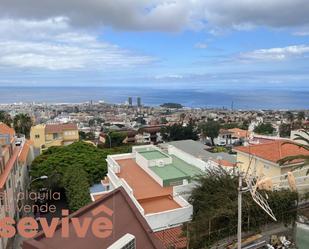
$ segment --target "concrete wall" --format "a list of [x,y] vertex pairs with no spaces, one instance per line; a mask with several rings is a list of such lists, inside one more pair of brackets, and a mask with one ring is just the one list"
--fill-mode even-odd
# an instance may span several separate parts
[[190,220],[192,216],[193,212],[193,206],[189,204],[189,205],[182,208],[175,209],[153,214],[146,214],[145,217],[146,220],[152,229],[154,231],[158,231],[162,230],[181,224]]
[[171,145],[169,145],[168,148],[168,153],[174,155],[187,163],[195,166],[203,171],[205,171],[205,168],[206,170],[208,166],[206,162],[187,153]]

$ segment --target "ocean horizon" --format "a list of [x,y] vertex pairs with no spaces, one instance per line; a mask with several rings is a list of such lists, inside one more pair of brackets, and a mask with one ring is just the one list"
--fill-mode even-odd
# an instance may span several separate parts
[[277,89],[265,90],[256,90],[252,91],[227,89],[219,90],[189,89],[164,89],[145,87],[52,87],[0,87],[0,104],[27,103],[45,103],[49,104],[64,103],[83,103],[89,101],[104,101],[111,104],[119,104],[124,103],[131,96],[136,105],[136,97],[141,97],[143,104],[147,106],[158,106],[163,103],[170,102],[179,103],[186,107],[199,108],[231,108],[233,104],[234,109],[254,110],[259,109],[309,109],[309,91],[275,90]]

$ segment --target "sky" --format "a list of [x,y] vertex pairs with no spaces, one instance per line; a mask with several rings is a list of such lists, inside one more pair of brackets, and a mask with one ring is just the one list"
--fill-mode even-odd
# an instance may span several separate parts
[[309,0],[127,0],[0,0],[0,86],[91,86],[152,87],[174,89],[245,89],[249,91],[260,89],[309,90]]

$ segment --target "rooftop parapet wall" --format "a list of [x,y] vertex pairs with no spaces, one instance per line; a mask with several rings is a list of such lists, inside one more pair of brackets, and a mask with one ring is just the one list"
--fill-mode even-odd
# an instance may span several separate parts
[[206,162],[187,153],[175,147],[176,146],[169,145],[168,148],[168,153],[172,155],[174,155],[187,163],[193,165],[198,168],[204,172],[206,171],[206,170],[209,166]]

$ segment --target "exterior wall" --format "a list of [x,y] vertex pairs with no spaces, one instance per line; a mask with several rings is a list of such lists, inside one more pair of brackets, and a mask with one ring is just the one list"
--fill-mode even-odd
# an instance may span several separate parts
[[188,221],[192,219],[191,218],[193,213],[193,206],[189,204],[187,206],[180,208],[172,210],[170,210],[158,213],[151,214],[147,214],[144,216],[146,220],[154,232],[162,230],[176,226]]
[[[277,164],[255,157],[249,157],[249,155],[244,153],[238,152],[237,153],[237,161],[240,162],[241,168],[243,172],[247,172],[249,166],[250,166],[250,170],[248,171],[252,174],[256,173],[258,177],[259,176],[266,175],[264,176],[272,177],[277,176],[282,174],[281,167]],[[251,161],[251,167],[250,164],[250,159]]]
[[34,142],[34,146],[35,148],[39,148],[46,143],[45,138],[45,125],[37,125],[32,127],[31,128],[30,135],[30,139]]
[[173,189],[173,194],[174,198],[176,196],[180,196],[186,200],[188,200],[194,187],[196,186],[196,184],[195,182],[191,182],[191,183],[184,185],[174,186]]
[[[18,184],[19,171],[18,170],[18,157],[16,157],[12,169],[9,174],[3,189],[0,189],[1,196],[0,197],[1,201],[0,206],[0,218],[9,217],[15,219],[19,218],[17,210],[17,194],[16,187]],[[0,155],[0,160],[2,159],[1,156],[3,156],[5,162],[4,167],[5,168],[10,159],[16,154],[17,149],[15,145],[15,140],[8,146],[10,147],[2,151],[3,155]],[[9,239],[0,238],[0,249],[6,248]]]
[[78,130],[65,130],[63,133],[63,140],[66,141],[78,141],[79,139],[79,135]]
[[30,137],[33,142],[34,142],[34,146],[35,148],[39,148],[40,150],[50,148],[48,147],[54,146],[58,146],[67,145],[79,140],[79,134],[77,129],[75,130],[67,130],[63,132],[59,132],[55,134],[57,134],[57,138],[54,138],[54,134],[54,133],[49,133],[45,133],[45,125],[38,125],[31,127]]

